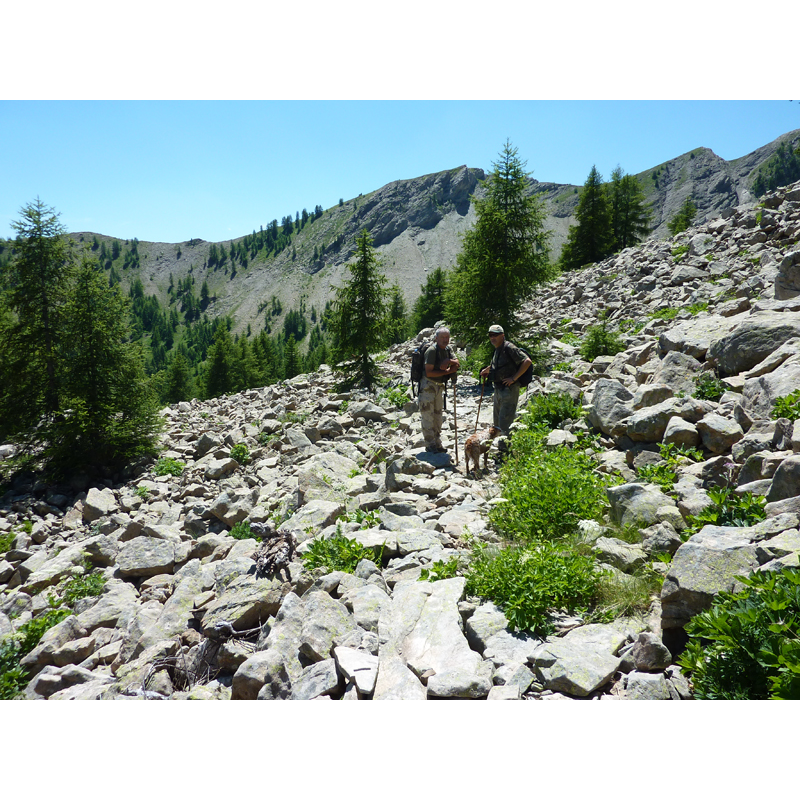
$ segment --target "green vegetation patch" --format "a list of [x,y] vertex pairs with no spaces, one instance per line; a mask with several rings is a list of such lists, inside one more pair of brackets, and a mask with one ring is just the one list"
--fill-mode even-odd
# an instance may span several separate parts
[[800,419],[800,388],[784,397],[776,398],[772,413],[772,419],[779,419],[783,418],[792,421]]
[[515,432],[513,439],[511,456],[501,469],[500,477],[506,502],[495,506],[489,515],[492,525],[508,539],[526,542],[555,539],[575,534],[579,519],[593,519],[600,521],[607,506],[606,487],[616,480],[595,472],[596,462],[581,449],[564,447],[549,450],[543,445],[548,431],[543,428]]
[[326,572],[341,571],[349,573],[353,573],[360,562],[366,559],[380,566],[383,554],[383,547],[365,547],[358,542],[350,539],[338,532],[326,539],[316,539],[311,542],[308,549],[302,556],[304,564],[308,569],[323,568]]
[[739,579],[746,587],[739,593],[719,593],[710,609],[694,617],[685,628],[691,640],[677,662],[690,674],[695,698],[701,699],[800,699],[800,569],[788,568],[778,572],[757,572]]
[[153,468],[153,473],[157,476],[164,476],[169,475],[177,477],[182,474],[185,466],[183,463],[175,459],[168,457],[161,457]]

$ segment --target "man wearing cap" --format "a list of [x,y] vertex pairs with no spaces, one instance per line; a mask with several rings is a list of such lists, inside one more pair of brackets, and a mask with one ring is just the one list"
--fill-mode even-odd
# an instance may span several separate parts
[[516,413],[520,390],[518,380],[532,362],[530,358],[514,344],[505,340],[504,329],[499,325],[492,325],[488,331],[490,340],[495,348],[491,363],[480,372],[481,378],[485,378],[492,374],[495,388],[493,399],[494,426],[500,428],[507,436]]
[[455,376],[460,366],[449,345],[450,331],[446,328],[441,328],[436,331],[434,339],[435,344],[425,351],[425,371],[420,381],[419,398],[419,406],[424,440],[427,452],[442,453],[447,452],[441,441],[441,433],[446,382]]

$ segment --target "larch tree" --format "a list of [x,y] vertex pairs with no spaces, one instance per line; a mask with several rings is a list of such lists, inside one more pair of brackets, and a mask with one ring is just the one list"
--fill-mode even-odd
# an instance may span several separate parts
[[337,368],[343,375],[343,383],[348,384],[358,382],[369,390],[377,379],[377,368],[371,354],[381,349],[384,342],[384,327],[387,302],[386,280],[371,244],[371,237],[365,229],[357,239],[355,259],[348,265],[349,280],[336,290],[329,326],[333,338],[334,356],[339,363]]
[[491,324],[501,324],[508,335],[513,337],[521,328],[520,315],[522,304],[533,296],[537,286],[552,276],[543,202],[531,194],[528,174],[516,148],[508,140],[484,183],[485,194],[484,198],[472,197],[477,217],[474,227],[464,234],[462,250],[453,269],[449,274],[445,294],[445,318],[456,332],[473,344],[485,342],[485,329]]
[[560,264],[563,270],[576,269],[592,263],[596,263],[608,257],[614,250],[614,240],[612,228],[611,212],[602,176],[593,165],[580,196],[575,214],[578,225],[570,225],[567,240],[563,247],[560,259]]
[[619,165],[612,173],[612,181],[608,187],[612,229],[614,240],[614,252],[633,246],[646,237],[650,230],[649,225],[650,214],[645,202],[644,190],[635,176],[623,173]]

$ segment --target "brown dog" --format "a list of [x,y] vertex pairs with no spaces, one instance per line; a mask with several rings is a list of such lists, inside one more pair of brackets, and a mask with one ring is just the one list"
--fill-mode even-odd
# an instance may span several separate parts
[[479,463],[480,455],[483,454],[484,466],[485,471],[488,465],[488,452],[491,446],[491,441],[503,432],[495,426],[491,426],[471,435],[466,441],[464,446],[465,464],[466,475],[470,474],[470,459],[474,462],[476,477],[479,472]]

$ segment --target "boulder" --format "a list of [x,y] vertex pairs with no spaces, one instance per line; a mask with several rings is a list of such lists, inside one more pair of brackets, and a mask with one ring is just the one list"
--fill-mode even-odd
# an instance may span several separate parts
[[605,378],[601,378],[595,383],[591,406],[588,416],[588,423],[593,427],[600,430],[607,435],[621,435],[624,431],[624,422],[633,412],[633,405],[634,395],[622,384],[618,381]]
[[722,454],[728,452],[736,442],[744,436],[744,432],[737,422],[726,417],[711,413],[706,415],[696,423],[696,428],[700,435],[705,448],[715,454]]
[[674,500],[661,492],[659,488],[651,484],[630,483],[610,487],[606,490],[611,506],[609,514],[613,523],[625,527],[629,525],[637,525],[641,527],[647,527],[663,521],[670,515],[664,512],[666,508],[676,508]]
[[716,362],[721,375],[736,375],[754,367],[788,340],[800,336],[800,313],[765,311],[758,311],[749,315],[727,334],[720,337],[709,348],[708,357]]
[[767,497],[767,502],[771,503],[800,496],[800,455],[788,457],[782,461],[775,471]]

